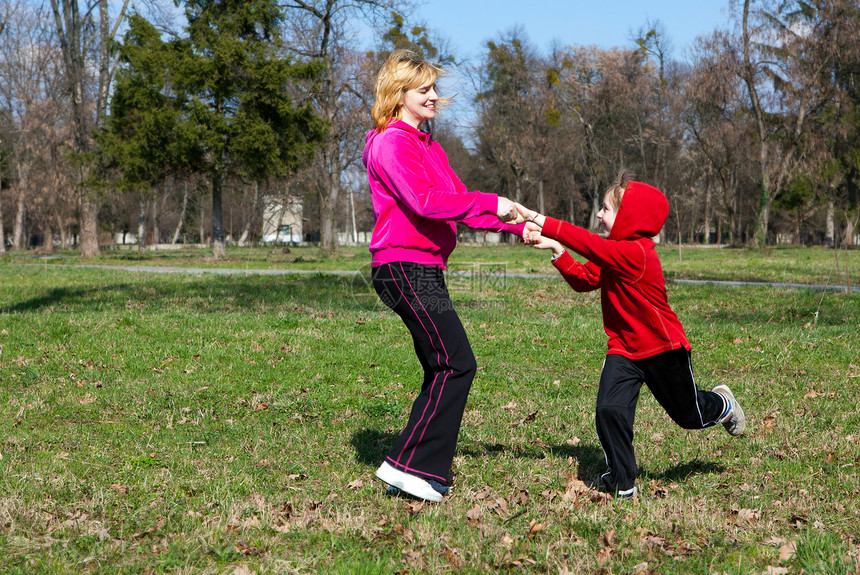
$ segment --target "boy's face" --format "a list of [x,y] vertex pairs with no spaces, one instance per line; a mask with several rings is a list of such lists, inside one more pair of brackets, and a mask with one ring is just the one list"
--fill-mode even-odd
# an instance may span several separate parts
[[599,222],[603,237],[608,237],[614,224],[617,214],[615,209],[610,202],[608,197],[606,197],[603,202],[603,206],[597,215]]

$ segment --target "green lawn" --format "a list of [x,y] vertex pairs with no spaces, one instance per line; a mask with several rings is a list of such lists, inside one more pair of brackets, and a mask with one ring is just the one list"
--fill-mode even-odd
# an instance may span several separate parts
[[[659,250],[667,279],[755,281],[843,286],[860,284],[860,252],[801,247],[785,247],[760,250],[724,248],[683,248],[679,251],[677,246],[660,246]],[[369,254],[366,247],[341,247],[335,254],[328,254],[315,247],[261,247],[245,248],[229,247],[226,258],[215,260],[211,257],[211,250],[189,248],[175,251],[106,251],[98,258],[84,260],[74,252],[61,252],[47,256],[38,252],[8,253],[6,263],[40,264],[45,266],[86,264],[132,266],[170,266],[204,268],[252,269],[277,269],[311,271],[356,270],[369,265]],[[547,252],[526,248],[521,244],[502,246],[459,246],[450,259],[452,269],[470,273],[478,268],[511,273],[555,274]]]
[[[672,283],[669,296],[693,343],[694,368],[700,387],[728,383],[745,407],[749,423],[744,437],[732,438],[721,428],[690,433],[673,425],[646,390],[637,415],[635,444],[641,471],[639,500],[614,502],[593,489],[604,463],[593,425],[593,406],[605,345],[597,294],[575,295],[558,277],[521,279],[514,273],[553,274],[545,253],[519,247],[457,248],[449,283],[480,365],[462,428],[454,494],[439,506],[388,496],[372,473],[404,422],[421,377],[408,335],[396,316],[380,307],[359,275],[184,275],[55,266],[81,263],[64,253],[48,261],[33,254],[12,254],[0,268],[0,573],[23,573],[531,573],[851,573],[860,570],[860,293]],[[799,248],[767,251],[690,249],[661,251],[668,277],[845,284],[845,261],[836,270],[832,251]],[[275,269],[363,269],[369,259],[362,247],[327,256],[312,248],[231,250],[227,262],[211,262],[201,253],[109,254],[89,263]],[[858,252],[849,252],[849,278],[855,283]]]

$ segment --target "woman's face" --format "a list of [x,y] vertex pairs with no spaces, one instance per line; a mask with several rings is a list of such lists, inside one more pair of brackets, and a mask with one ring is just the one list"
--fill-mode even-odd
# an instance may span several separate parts
[[435,83],[423,85],[405,92],[401,100],[401,119],[417,129],[423,122],[434,118],[436,113],[436,103],[438,99]]

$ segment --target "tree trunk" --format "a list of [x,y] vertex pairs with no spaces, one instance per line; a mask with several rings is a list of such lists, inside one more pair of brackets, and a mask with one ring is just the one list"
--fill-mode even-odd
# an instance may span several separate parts
[[171,243],[176,244],[179,238],[183,224],[187,208],[188,198],[189,193],[188,190],[188,184],[187,180],[184,180],[184,186],[182,203],[178,221],[172,237]]
[[222,200],[223,174],[217,169],[212,172],[212,235],[213,257],[216,259],[226,257],[226,252],[224,238]]
[[538,180],[538,210],[540,214],[545,214],[545,204],[544,181],[542,177]]
[[43,228],[43,240],[42,251],[47,254],[54,253],[53,236],[53,231],[52,227],[48,221]]
[[847,219],[846,217],[846,222],[844,234],[844,241],[847,246],[856,245],[855,236],[855,231],[857,222],[857,218],[853,219],[849,213]]
[[59,228],[61,249],[68,249],[69,245],[69,241],[68,237],[69,233],[66,225],[64,225],[63,221],[60,215],[57,213],[55,217],[58,230]]
[[327,143],[323,159],[325,197],[321,199],[321,248],[326,251],[334,251],[337,247],[337,240],[334,228],[334,213],[340,189],[340,172],[336,150],[336,143]]
[[98,240],[98,220],[99,204],[93,199],[84,196],[81,203],[80,231],[81,233],[81,253],[82,257],[89,258],[100,256],[100,248]]
[[154,246],[160,243],[160,232],[158,216],[158,204],[157,191],[152,199],[152,240],[150,243]]
[[601,202],[600,195],[598,192],[596,184],[592,196],[592,210],[589,221],[589,230],[597,230],[598,226],[598,222],[597,215],[601,208]]
[[722,243],[722,218],[721,215],[718,219],[716,234],[716,241],[718,246],[723,244]]
[[23,189],[19,180],[17,187],[16,210],[13,226],[13,238],[12,247],[16,250],[21,250],[25,249],[24,232],[24,222],[26,210]]
[[357,229],[355,211],[354,195],[354,190],[350,188],[349,193],[349,202],[351,217],[351,221],[352,239],[353,243],[357,245],[358,243]]
[[711,183],[711,179],[707,177],[706,182],[704,215],[704,231],[702,244],[706,245],[710,245],[710,230],[712,222],[712,211],[711,204],[712,198]]
[[255,181],[253,184],[253,189],[254,191],[251,206],[249,217],[247,218],[241,235],[237,242],[238,245],[244,245],[248,242],[255,216],[259,208],[259,182]]
[[146,206],[144,197],[140,194],[139,198],[138,211],[138,224],[137,228],[138,244],[138,253],[142,253],[145,252],[146,241],[145,240],[145,214]]
[[763,111],[756,87],[754,68],[751,62],[750,53],[750,34],[748,25],[750,4],[752,0],[744,0],[742,23],[743,47],[743,79],[748,89],[757,129],[759,152],[759,166],[761,174],[761,187],[754,239],[759,248],[765,246],[770,206],[772,200],[768,170],[768,150],[767,131]]
[[832,198],[828,198],[826,213],[825,234],[824,243],[825,247],[830,248],[836,247],[835,234],[836,227],[835,216],[835,205]]
[[[2,201],[0,201],[0,256],[4,256],[6,254],[5,237],[3,224],[3,220]],[[2,192],[2,177],[0,177],[0,192]],[[2,200],[1,196],[0,200]]]

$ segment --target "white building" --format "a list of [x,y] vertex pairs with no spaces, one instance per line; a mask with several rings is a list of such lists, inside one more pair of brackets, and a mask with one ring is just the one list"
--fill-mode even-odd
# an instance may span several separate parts
[[264,197],[263,224],[261,242],[268,243],[284,244],[291,243],[300,243],[303,239],[302,217],[303,211],[303,201],[301,197],[295,196],[290,196],[285,200],[281,197]]

